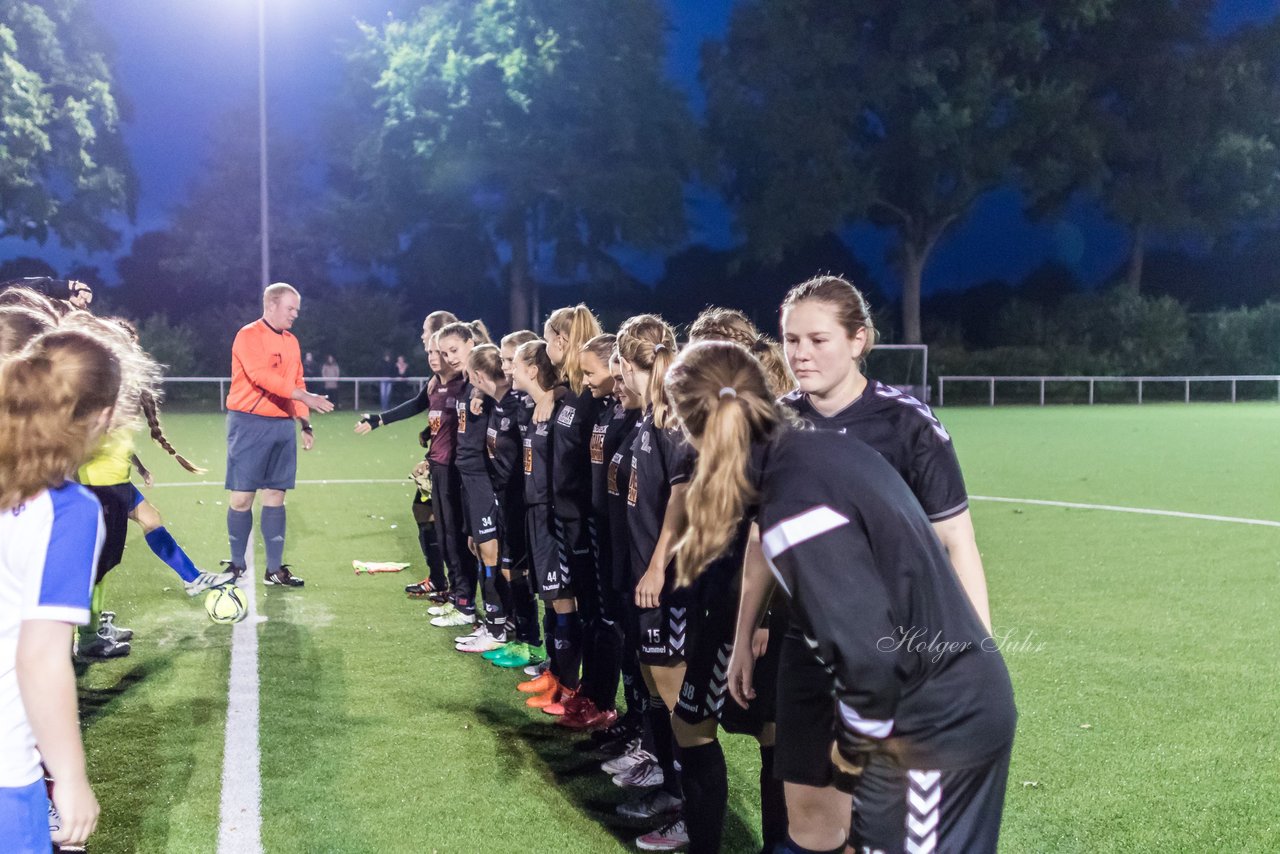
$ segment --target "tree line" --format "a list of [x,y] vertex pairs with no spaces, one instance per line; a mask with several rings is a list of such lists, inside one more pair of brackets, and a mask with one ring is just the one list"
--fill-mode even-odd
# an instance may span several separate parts
[[[992,189],[1016,187],[1033,216],[1050,216],[1073,200],[1090,199],[1128,229],[1128,262],[1115,278],[1130,300],[1143,301],[1168,245],[1187,238],[1236,256],[1274,228],[1280,197],[1280,23],[1269,21],[1215,34],[1210,0],[845,0],[743,0],[734,7],[725,38],[704,44],[699,72],[706,108],[697,112],[665,72],[667,23],[657,0],[437,0],[399,4],[398,15],[360,28],[325,149],[327,168],[322,188],[305,179],[297,148],[282,140],[272,149],[273,278],[317,284],[317,295],[340,302],[351,288],[326,284],[340,278],[410,314],[443,304],[496,321],[497,328],[533,325],[550,307],[541,300],[582,293],[607,313],[659,306],[677,318],[715,300],[766,313],[774,292],[819,269],[871,281],[836,235],[860,222],[889,230],[901,287],[880,325],[899,341],[953,342],[947,299],[924,300],[920,284],[937,245]],[[119,136],[122,111],[108,56],[82,1],[9,3],[0,14],[0,83],[6,122],[0,131],[0,203],[4,232],[98,249],[112,243],[107,214],[130,209],[137,189]],[[166,230],[139,235],[117,268],[122,282],[111,297],[134,312],[164,313],[205,337],[224,331],[257,290],[257,227],[245,201],[256,197],[257,167],[252,115],[228,115],[204,171]],[[732,211],[743,245],[728,252],[688,247],[687,190],[698,183],[718,191]],[[656,291],[636,282],[617,259],[619,247],[672,251]],[[1234,286],[1211,271],[1178,298],[1195,308]]]

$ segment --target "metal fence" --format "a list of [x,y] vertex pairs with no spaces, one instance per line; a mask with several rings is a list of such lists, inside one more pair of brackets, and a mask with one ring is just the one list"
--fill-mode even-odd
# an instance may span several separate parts
[[[328,395],[337,402],[340,398],[344,406],[350,400],[352,409],[360,410],[361,388],[365,386],[366,400],[376,406],[381,403],[380,396],[382,384],[389,384],[393,396],[397,401],[416,395],[430,377],[389,378],[385,377],[308,377],[303,380],[311,393]],[[225,409],[227,389],[231,381],[229,377],[165,377],[166,396],[171,401],[182,402],[195,400],[208,403],[208,394],[189,395],[175,392],[189,384],[208,388],[209,393],[216,384],[218,395],[219,410]],[[370,399],[369,385],[374,385]]]
[[1090,405],[1095,403],[1098,386],[1106,384],[1136,385],[1136,403],[1144,403],[1144,388],[1153,385],[1167,386],[1181,384],[1183,388],[1183,402],[1192,402],[1192,384],[1229,384],[1230,401],[1234,403],[1238,399],[1241,383],[1275,383],[1276,397],[1280,401],[1280,375],[1194,376],[967,376],[955,375],[938,377],[938,406],[945,405],[945,390],[948,383],[981,383],[987,385],[987,401],[989,406],[996,406],[996,388],[998,383],[1037,384],[1039,406],[1046,404],[1046,386],[1050,384],[1076,384],[1087,387],[1087,400]]

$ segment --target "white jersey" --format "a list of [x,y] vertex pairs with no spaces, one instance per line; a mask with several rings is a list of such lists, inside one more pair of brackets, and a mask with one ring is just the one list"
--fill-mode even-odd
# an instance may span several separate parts
[[97,562],[105,534],[101,506],[90,491],[69,481],[56,489],[46,491],[14,508],[0,511],[0,787],[18,787],[30,785],[42,777],[41,762],[20,693],[16,671],[16,659],[20,627],[24,620],[47,620],[82,625],[89,622],[89,606]]

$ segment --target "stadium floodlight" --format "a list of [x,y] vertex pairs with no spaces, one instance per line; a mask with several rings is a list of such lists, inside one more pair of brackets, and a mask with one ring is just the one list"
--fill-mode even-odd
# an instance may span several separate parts
[[266,35],[265,17],[266,0],[258,0],[258,67],[260,181],[260,243],[261,283],[264,290],[270,283],[269,197],[268,190],[267,119],[266,102],[266,53],[265,49]]

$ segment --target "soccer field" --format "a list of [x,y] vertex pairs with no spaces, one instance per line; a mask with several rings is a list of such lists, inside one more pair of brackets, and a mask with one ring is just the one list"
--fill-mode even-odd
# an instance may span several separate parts
[[[965,471],[989,583],[993,617],[1012,675],[1020,713],[1001,846],[1007,852],[1280,851],[1280,744],[1277,738],[1276,628],[1280,623],[1280,521],[1250,525],[1247,520],[1280,520],[1280,408],[1273,404],[941,409]],[[300,456],[300,486],[289,498],[287,559],[308,584],[301,592],[258,588],[262,848],[267,852],[585,852],[633,850],[629,840],[647,828],[616,819],[612,808],[625,797],[571,735],[519,700],[516,675],[452,650],[454,630],[429,627],[425,602],[407,601],[401,587],[424,574],[409,505],[408,471],[420,457],[416,423],[402,423],[357,438],[349,411],[316,418],[316,449]],[[220,816],[232,630],[212,624],[133,530],[124,563],[109,576],[107,607],[137,633],[129,658],[78,669],[89,771],[104,811],[92,852],[214,852],[222,823],[238,828],[250,815]],[[172,414],[165,425],[175,447],[211,470],[193,478],[139,437],[139,454],[162,482],[147,492],[171,531],[204,569],[226,556],[222,417]],[[724,737],[731,778],[726,852],[757,851],[757,752],[750,738]],[[355,577],[353,559],[410,561],[406,573]],[[996,501],[994,497],[1107,506],[1097,509]],[[1119,507],[1172,511],[1231,519],[1119,512]]]

